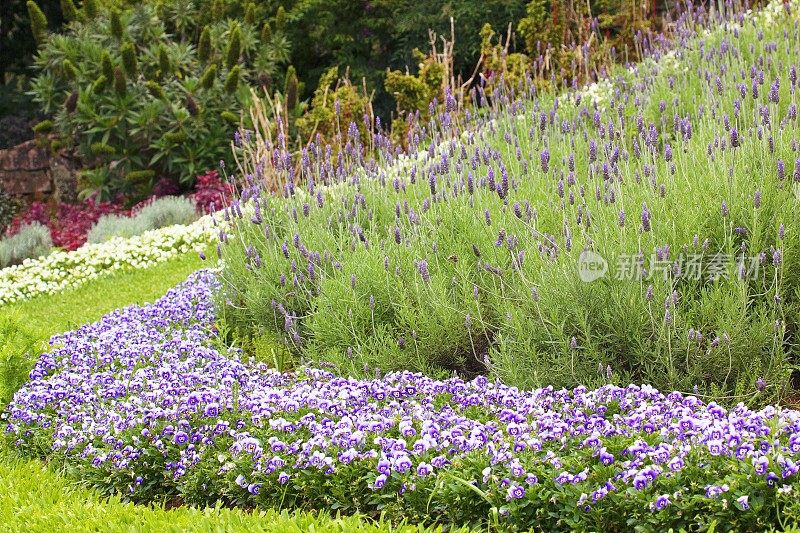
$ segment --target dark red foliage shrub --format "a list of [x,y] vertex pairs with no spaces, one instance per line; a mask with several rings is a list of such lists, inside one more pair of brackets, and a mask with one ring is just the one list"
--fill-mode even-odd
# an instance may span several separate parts
[[46,226],[50,224],[50,216],[48,212],[47,207],[44,203],[38,202],[33,202],[26,211],[19,213],[13,218],[7,230],[7,235],[13,235],[17,233],[21,227],[36,222],[38,222]]
[[221,180],[218,171],[214,170],[205,173],[196,178],[195,191],[191,196],[197,206],[198,211],[204,214],[219,210],[229,205],[233,192],[233,188],[229,182]]
[[37,221],[50,229],[53,244],[66,250],[75,250],[85,243],[88,232],[101,216],[108,214],[127,214],[127,210],[119,203],[103,202],[98,202],[92,197],[80,204],[69,204],[61,203],[52,207],[40,202],[33,202],[26,211],[14,218],[6,232],[10,235],[16,234],[21,227]]
[[54,244],[68,250],[76,249],[84,244],[89,231],[102,216],[109,214],[127,214],[126,210],[119,204],[107,202],[97,202],[93,199],[89,199],[82,204],[75,205],[65,204],[59,204],[57,211],[57,218],[51,223],[51,232]]
[[[7,235],[14,235],[23,226],[37,221],[50,229],[53,244],[66,250],[75,250],[85,243],[89,231],[103,215],[112,214],[129,216],[158,197],[177,194],[179,190],[175,184],[167,180],[160,180],[155,186],[151,197],[129,209],[125,209],[122,198],[111,202],[97,202],[94,196],[79,204],[67,204],[63,203],[51,206],[41,202],[33,202],[27,210],[14,217],[7,230]],[[197,206],[199,212],[206,213],[223,208],[228,205],[233,192],[233,186],[221,179],[217,171],[210,171],[197,177],[195,191],[189,195]]]
[[159,198],[165,196],[175,195],[179,194],[180,190],[178,186],[174,181],[167,178],[160,178],[153,187],[151,197]]

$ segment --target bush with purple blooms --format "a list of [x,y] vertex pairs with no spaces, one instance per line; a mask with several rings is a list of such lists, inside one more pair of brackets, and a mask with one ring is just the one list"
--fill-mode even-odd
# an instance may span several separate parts
[[[758,15],[732,14],[727,23],[705,31],[706,12],[698,4],[678,20],[676,41],[658,40],[651,59],[619,71],[590,91],[572,90],[557,98],[525,86],[514,92],[476,90],[475,101],[484,106],[459,118],[448,105],[433,121],[413,125],[407,152],[380,134],[363,140],[354,124],[343,132],[342,151],[311,142],[297,171],[279,145],[265,149],[288,182],[282,198],[271,196],[255,183],[225,215],[233,221],[235,236],[223,236],[225,322],[243,335],[280,337],[296,358],[349,375],[370,376],[374,369],[491,375],[518,387],[624,384],[637,381],[729,402],[765,403],[791,394],[800,327],[800,169],[798,107],[798,5],[774,2]],[[377,161],[370,158],[368,147],[378,147]],[[585,262],[597,270],[580,273]]]
[[800,462],[800,412],[771,407],[755,411],[740,404],[730,409],[676,392],[666,395],[648,386],[521,390],[482,378],[438,380],[406,372],[359,380],[311,369],[281,375],[260,362],[243,360],[237,350],[218,351],[212,295],[217,284],[210,272],[202,271],[152,305],[132,306],[106,315],[100,321],[52,338],[53,351],[43,354],[3,414],[6,437],[16,450],[45,457],[107,494],[118,492],[140,502],[165,499],[201,505],[221,501],[228,505],[354,511],[428,523],[488,524],[497,529],[594,530],[664,529],[714,523],[740,531],[764,529],[797,509],[794,496]]

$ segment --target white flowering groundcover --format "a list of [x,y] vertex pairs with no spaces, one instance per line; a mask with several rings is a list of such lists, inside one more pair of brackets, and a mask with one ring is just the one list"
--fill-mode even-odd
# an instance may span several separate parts
[[28,299],[41,294],[53,294],[69,288],[77,287],[106,273],[123,270],[145,269],[191,251],[202,252],[213,239],[215,232],[212,216],[208,215],[187,226],[177,225],[149,231],[130,238],[114,238],[106,242],[95,244],[87,244],[72,252],[58,251],[37,259],[26,259],[23,263],[0,270],[0,306]]

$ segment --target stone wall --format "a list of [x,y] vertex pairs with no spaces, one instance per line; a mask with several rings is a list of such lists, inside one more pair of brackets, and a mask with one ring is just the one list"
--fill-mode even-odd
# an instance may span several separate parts
[[35,140],[31,140],[9,149],[0,150],[0,189],[13,197],[20,197],[28,201],[46,201],[51,199],[62,202],[74,202],[76,198],[76,184],[75,165],[65,157],[59,154],[54,155],[46,148],[39,146]]

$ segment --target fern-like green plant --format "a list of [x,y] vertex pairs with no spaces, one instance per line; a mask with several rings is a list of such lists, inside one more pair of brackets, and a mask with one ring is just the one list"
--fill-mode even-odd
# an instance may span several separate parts
[[227,76],[225,81],[224,88],[226,93],[231,94],[236,93],[240,79],[241,69],[239,65],[235,65],[230,71]]
[[100,10],[97,0],[83,0],[82,6],[84,14],[84,18],[90,21],[95,19],[98,17]]
[[74,0],[60,0],[60,5],[62,13],[64,17],[68,21],[74,21],[79,19],[79,13],[73,1]]
[[122,63],[126,74],[131,78],[135,78],[138,73],[136,54],[133,44],[128,42],[123,44],[120,48],[120,52],[122,57]]
[[47,34],[47,18],[43,12],[33,0],[28,0],[27,4],[28,15],[31,22],[31,29],[37,43],[42,43],[45,41]]
[[13,395],[27,380],[37,354],[38,342],[35,336],[23,326],[23,318],[13,314],[0,317],[0,409],[4,409],[11,399]]
[[210,57],[211,51],[211,35],[209,27],[205,26],[202,31],[198,43],[197,48],[198,58],[202,61],[208,61]]
[[241,53],[242,44],[241,39],[241,31],[238,25],[236,25],[231,33],[226,52],[226,62],[225,64],[227,68],[231,69],[238,64]]

